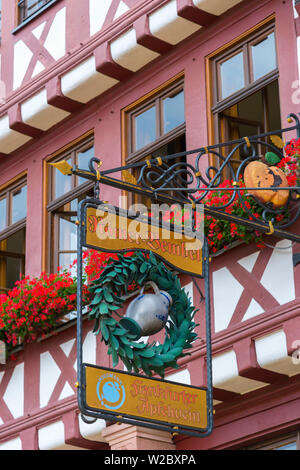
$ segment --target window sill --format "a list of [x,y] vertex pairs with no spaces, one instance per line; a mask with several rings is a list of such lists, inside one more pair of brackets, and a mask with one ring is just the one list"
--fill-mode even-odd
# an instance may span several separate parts
[[48,9],[61,0],[51,0],[50,2],[40,8],[40,9],[33,13],[29,16],[20,24],[12,31],[12,34],[15,34],[29,23],[35,19],[40,15],[42,14]]

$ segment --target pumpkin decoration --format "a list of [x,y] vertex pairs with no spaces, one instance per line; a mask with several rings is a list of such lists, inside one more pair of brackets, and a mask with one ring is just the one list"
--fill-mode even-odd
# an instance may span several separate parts
[[[246,187],[256,188],[268,188],[272,187],[276,188],[281,187],[288,187],[288,182],[286,177],[282,170],[274,166],[270,166],[260,161],[252,161],[246,167],[244,173],[244,180]],[[289,195],[289,190],[267,189],[266,190],[260,189],[258,190],[249,190],[248,193],[256,197],[260,201],[266,203],[272,203],[273,207],[276,208],[284,206],[287,202]]]

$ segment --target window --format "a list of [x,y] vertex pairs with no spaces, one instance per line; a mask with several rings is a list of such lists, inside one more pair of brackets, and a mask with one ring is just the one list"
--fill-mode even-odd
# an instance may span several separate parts
[[25,20],[31,16],[43,7],[49,3],[53,3],[53,0],[20,0],[18,3],[19,25],[20,24]]
[[26,180],[23,179],[0,192],[0,293],[4,293],[13,287],[15,283],[25,273],[25,242],[26,226],[27,204],[27,189]]
[[[49,239],[48,258],[48,269],[53,272],[60,267],[68,269],[70,265],[77,256],[77,228],[76,224],[78,203],[87,196],[93,196],[92,184],[85,179],[75,176],[66,176],[61,173],[53,166],[49,166],[49,190],[47,210],[48,214]],[[88,169],[89,160],[94,157],[94,150],[93,137],[89,137],[79,144],[74,145],[51,161],[53,163],[62,160],[66,160],[72,166],[77,165],[82,169]]]
[[291,434],[279,437],[269,440],[246,449],[244,450],[277,450],[281,451],[286,450],[290,451],[293,450],[300,450],[299,431]]
[[[131,163],[144,160],[150,158],[155,158],[182,152],[186,151],[185,130],[184,89],[183,79],[180,79],[164,86],[158,92],[154,92],[151,96],[141,100],[136,104],[131,105],[130,109],[124,110],[125,114],[127,136],[126,149],[126,163]],[[148,205],[149,201],[145,198],[135,197],[132,202]],[[179,161],[185,161],[185,157],[182,157],[169,161],[169,164]],[[139,174],[132,173],[137,177]]]
[[[234,140],[258,134],[280,129],[281,125],[277,61],[274,25],[258,29],[256,33],[236,44],[231,48],[213,57],[210,61],[213,88],[212,93],[212,109],[214,136],[215,142],[222,142]],[[234,154],[233,167],[237,167],[246,156],[242,148]],[[261,148],[257,148],[257,153],[261,154]]]
[[184,109],[184,94],[183,83],[179,82],[153,97],[145,101],[142,105],[135,107],[132,111],[127,113],[128,137],[128,159],[138,159],[143,152],[150,148],[157,148],[174,137],[184,133],[185,122]]
[[257,85],[257,80],[265,80],[268,78],[273,78],[277,71],[277,62],[275,36],[274,26],[259,32],[255,35],[215,58],[213,66],[214,66],[216,75],[216,90],[214,98],[216,104],[226,99],[239,92],[243,92],[245,88]]

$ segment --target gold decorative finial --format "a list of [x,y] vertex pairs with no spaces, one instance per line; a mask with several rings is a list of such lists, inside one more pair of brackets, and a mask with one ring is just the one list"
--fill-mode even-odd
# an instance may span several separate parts
[[72,167],[67,161],[63,160],[62,161],[54,163],[49,163],[50,165],[54,167],[58,170],[64,175],[71,175],[72,173]]

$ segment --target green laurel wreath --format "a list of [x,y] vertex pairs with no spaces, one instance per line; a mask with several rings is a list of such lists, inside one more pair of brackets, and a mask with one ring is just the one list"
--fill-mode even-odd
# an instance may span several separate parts
[[[112,356],[113,367],[117,366],[120,358],[129,372],[133,371],[138,374],[141,369],[148,376],[152,376],[153,372],[157,374],[163,378],[167,367],[178,369],[177,360],[189,354],[183,351],[192,348],[192,344],[198,336],[193,330],[197,325],[193,322],[196,311],[185,291],[181,287],[178,277],[173,273],[151,253],[148,258],[143,252],[136,252],[133,256],[127,257],[119,253],[118,258],[105,267],[99,278],[92,283],[89,289],[94,296],[89,307],[89,318],[94,320],[94,327],[93,332],[97,335],[101,332],[102,339],[108,347],[108,354]],[[156,283],[160,289],[167,291],[171,296],[173,301],[169,313],[169,319],[165,328],[165,339],[163,344],[147,343],[134,341],[134,337],[111,315],[124,305],[124,298],[128,293],[128,286],[133,284],[138,288],[142,287],[148,280]]]

